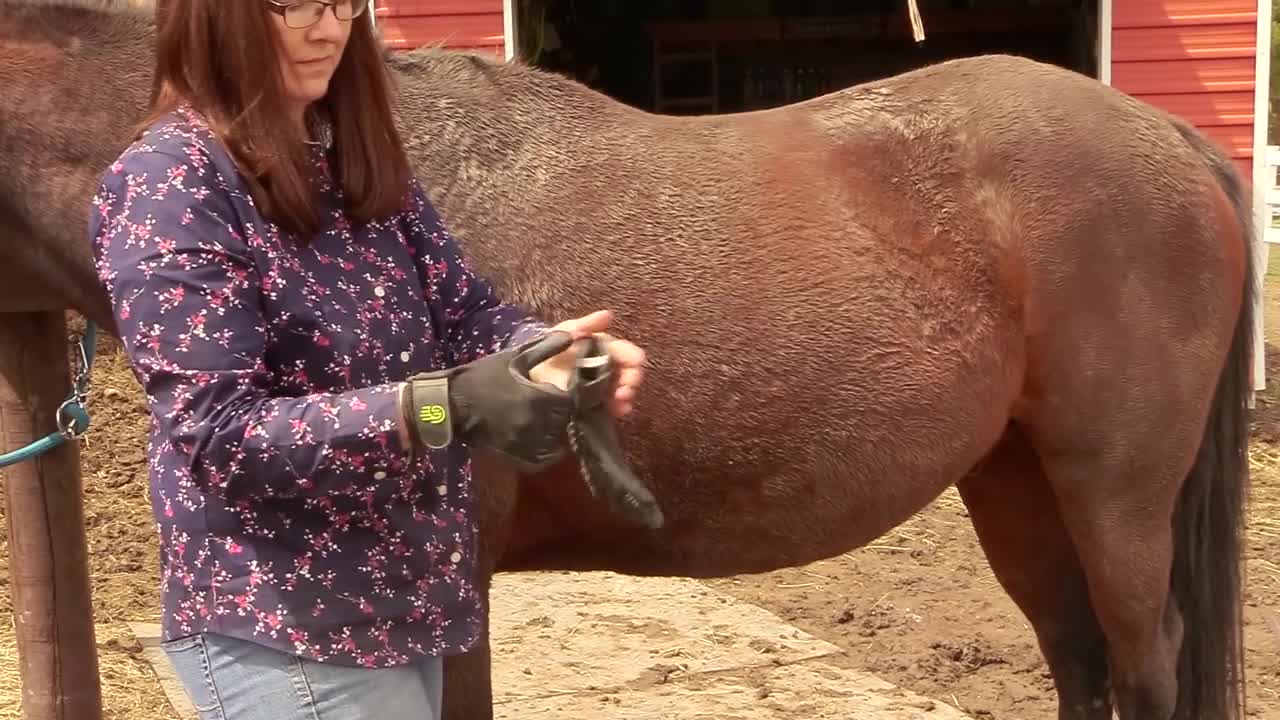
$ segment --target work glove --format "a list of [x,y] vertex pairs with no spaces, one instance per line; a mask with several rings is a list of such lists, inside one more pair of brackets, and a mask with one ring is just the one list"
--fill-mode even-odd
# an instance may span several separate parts
[[563,458],[566,432],[592,496],[604,498],[612,510],[634,523],[651,528],[661,527],[664,521],[654,497],[627,465],[606,404],[613,391],[612,365],[601,341],[593,336],[582,340],[567,391],[548,383],[531,382],[530,370],[570,348],[574,341],[570,333],[554,330],[519,346],[494,353],[454,368],[415,375],[406,383],[406,420],[417,443],[432,448],[446,447],[456,436],[472,447],[488,449],[505,457],[527,474],[546,469]]
[[572,336],[565,332],[553,331],[518,346],[489,354],[469,363],[443,370],[417,374],[409,378],[405,405],[409,426],[419,442],[429,448],[441,448],[450,444],[456,436],[472,447],[488,449],[506,457],[524,472],[534,472],[547,468],[564,456],[563,440],[573,407],[569,394],[551,384],[531,382],[528,375],[532,368],[568,349],[572,343]]

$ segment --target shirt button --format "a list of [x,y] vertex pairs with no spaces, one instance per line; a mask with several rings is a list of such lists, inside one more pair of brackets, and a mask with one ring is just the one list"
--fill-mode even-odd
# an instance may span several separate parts
[[411,358],[410,352],[405,351],[400,354],[400,358],[402,362],[409,362]]
[[457,564],[462,558],[461,553],[455,551],[455,552],[451,554],[450,559],[452,563]]
[[444,496],[447,494],[448,490],[447,486],[442,484],[442,485],[437,486],[437,491],[439,495]]
[[373,475],[375,480],[383,480],[387,477],[387,473],[381,470],[377,470]]
[[373,291],[377,297],[384,297],[386,293],[385,289],[381,286],[376,286]]

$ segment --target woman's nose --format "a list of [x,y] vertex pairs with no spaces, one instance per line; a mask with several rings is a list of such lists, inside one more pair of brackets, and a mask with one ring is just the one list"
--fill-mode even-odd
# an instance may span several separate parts
[[344,25],[351,21],[342,21],[338,19],[332,7],[326,7],[319,20],[310,28],[309,39],[317,41],[331,41],[336,42],[341,40],[345,31]]

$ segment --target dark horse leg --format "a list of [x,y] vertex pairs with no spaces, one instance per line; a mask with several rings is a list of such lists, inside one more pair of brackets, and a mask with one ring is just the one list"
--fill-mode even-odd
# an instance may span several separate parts
[[1172,525],[1178,482],[1172,473],[1165,474],[1147,464],[1132,476],[1122,469],[1135,458],[1118,459],[1114,465],[1097,456],[1082,455],[1053,461],[1046,469],[1052,486],[1060,496],[1065,524],[1077,547],[1088,582],[1093,605],[1108,641],[1111,676],[1121,720],[1171,720],[1178,702],[1177,667],[1184,631],[1182,616],[1168,591],[1174,548]]
[[443,686],[443,720],[489,720],[493,717],[490,650],[488,633],[479,644],[466,654],[446,657],[444,661]]
[[[482,620],[483,636],[474,648],[466,653],[443,658],[442,720],[493,720],[490,639],[490,622],[487,612]],[[493,573],[487,543],[481,542],[481,556],[485,559],[477,574],[476,582],[485,598],[487,607]]]
[[[505,461],[485,452],[476,452],[473,457],[473,489],[477,494],[476,506],[479,510],[478,567],[475,580],[488,608],[493,578],[512,533],[512,522],[519,485],[517,476]],[[491,720],[494,716],[491,668],[490,620],[487,612],[483,620],[483,636],[477,645],[467,653],[445,658],[443,671],[443,720]]]
[[[1239,599],[1237,522],[1243,474],[1232,437],[1243,431],[1233,391],[1221,393],[1206,427],[1193,396],[1212,391],[1212,373],[1202,373],[1206,387],[1195,388],[1195,375],[1184,375],[1186,397],[1174,392],[1155,374],[1128,380],[1129,387],[1091,394],[1063,378],[1063,394],[1084,406],[1041,417],[1030,433],[1087,581],[1090,601],[1107,641],[1107,658],[1115,706],[1121,720],[1225,719],[1239,717],[1234,708]],[[1230,365],[1238,365],[1249,352],[1236,346]],[[1234,372],[1226,384],[1243,383],[1248,371]],[[1121,396],[1128,412],[1114,409]],[[1161,418],[1147,427],[1146,414]]]
[[[1120,720],[1233,720],[1242,716],[1241,533],[1248,482],[1248,401],[1253,339],[1252,203],[1250,195],[1221,149],[1183,123],[1177,128],[1203,161],[1203,173],[1183,154],[1177,181],[1135,187],[1130,198],[1114,207],[1116,236],[1105,242],[1153,259],[1117,272],[1104,254],[1078,250],[1079,235],[1038,236],[1044,256],[1078,258],[1072,271],[1039,277],[1040,296],[1028,303],[1028,325],[1045,331],[1029,333],[1026,393],[1014,413],[1036,453],[1087,582],[1089,600],[1104,635],[1113,701]],[[1194,275],[1176,276],[1175,266],[1197,268]],[[1030,529],[1028,539],[1046,531]]]
[[[1107,658],[1115,706],[1121,720],[1227,720],[1240,717],[1240,527],[1247,476],[1245,397],[1249,372],[1251,316],[1246,312],[1241,320],[1220,382],[1212,354],[1175,356],[1139,346],[1136,355],[1151,372],[1110,373],[1111,383],[1081,373],[1053,372],[1042,386],[1057,388],[1059,407],[1041,406],[1027,427],[1087,580],[1090,601],[1107,641]],[[1113,329],[1096,334],[1124,343],[1124,334]],[[1179,342],[1212,345],[1204,336]],[[1070,351],[1055,356],[1069,363]],[[1107,348],[1121,358],[1126,350]]]
[[1060,720],[1111,720],[1112,707],[1109,694],[1105,638],[1090,603],[1085,575],[1037,456],[1016,424],[978,469],[957,485],[988,561],[1001,584],[1032,625],[1058,691]]

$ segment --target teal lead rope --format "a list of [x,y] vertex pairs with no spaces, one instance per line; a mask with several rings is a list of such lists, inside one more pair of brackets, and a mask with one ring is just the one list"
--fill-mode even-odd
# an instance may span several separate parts
[[79,345],[79,366],[75,370],[73,386],[68,396],[58,408],[56,418],[58,430],[19,449],[0,455],[0,468],[35,458],[57,447],[67,440],[79,438],[87,431],[90,423],[89,415],[84,405],[96,346],[96,326],[88,321]]

